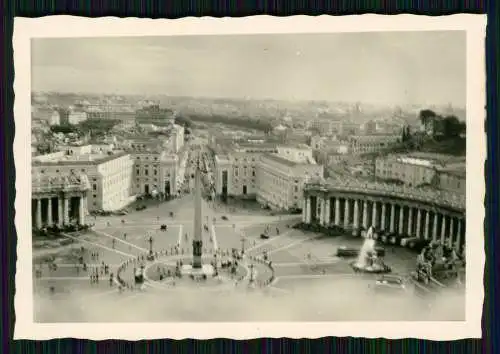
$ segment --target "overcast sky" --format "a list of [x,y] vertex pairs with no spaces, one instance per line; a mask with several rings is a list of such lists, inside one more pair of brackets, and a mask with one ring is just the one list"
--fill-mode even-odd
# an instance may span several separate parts
[[163,94],[175,96],[197,96],[265,98],[371,102],[386,104],[451,104],[465,107],[466,73],[465,32],[373,32],[349,34],[311,34],[215,36],[185,36],[118,38],[39,39],[32,41],[32,86],[34,91],[47,91],[134,94]]

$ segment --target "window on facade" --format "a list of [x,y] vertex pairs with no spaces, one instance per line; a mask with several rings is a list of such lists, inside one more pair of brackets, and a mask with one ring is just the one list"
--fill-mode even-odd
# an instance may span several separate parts
[[57,170],[56,169],[56,173],[59,173],[61,171]]
[[140,169],[137,169],[136,172],[137,175],[140,175]]
[[85,169],[81,169],[81,172],[85,172]]
[[93,194],[93,198],[97,198],[97,195]]
[[93,184],[93,190],[97,190],[97,185],[95,184]]
[[154,175],[157,175],[157,170],[154,170]]
[[145,170],[145,175],[148,176],[149,172],[148,170]]
[[252,176],[255,177],[256,175],[255,170],[252,171]]

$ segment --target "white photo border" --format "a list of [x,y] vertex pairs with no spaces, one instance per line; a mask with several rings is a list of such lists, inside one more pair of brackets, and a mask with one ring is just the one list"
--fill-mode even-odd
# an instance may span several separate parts
[[[192,338],[200,339],[221,338],[246,339],[263,337],[315,338],[327,336],[350,336],[372,338],[384,337],[391,339],[412,337],[434,340],[450,340],[482,337],[481,324],[484,295],[483,275],[485,260],[484,248],[485,188],[484,168],[486,156],[486,135],[484,131],[486,98],[485,43],[486,15],[459,14],[448,16],[433,17],[410,15],[398,15],[320,16],[316,17],[298,16],[284,18],[261,16],[241,18],[186,18],[174,20],[156,19],[87,18],[68,16],[51,16],[39,18],[15,18],[13,42],[15,75],[14,83],[15,97],[14,111],[15,123],[14,151],[16,174],[15,222],[17,233],[17,252],[15,304],[16,318],[14,339],[30,339],[39,340],[69,337],[97,340],[110,339],[140,340],[169,337],[173,339]],[[31,131],[31,58],[30,39],[35,38],[89,37],[110,36],[118,37],[139,36],[303,33],[358,32],[379,31],[435,31],[440,30],[467,31],[467,154],[467,177],[466,254],[467,261],[466,278],[466,320],[453,322],[247,322],[223,323],[35,323],[33,318],[32,249],[31,224],[31,152],[29,144]]]

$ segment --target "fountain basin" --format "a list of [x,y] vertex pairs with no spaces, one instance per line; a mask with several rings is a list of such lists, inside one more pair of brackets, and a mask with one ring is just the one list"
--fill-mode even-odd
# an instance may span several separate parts
[[392,271],[391,267],[383,263],[382,264],[362,265],[355,261],[350,263],[351,266],[355,272],[374,274],[386,274],[391,272]]

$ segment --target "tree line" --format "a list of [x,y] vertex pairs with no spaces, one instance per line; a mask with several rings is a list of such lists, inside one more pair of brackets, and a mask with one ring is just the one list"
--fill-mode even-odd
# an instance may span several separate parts
[[262,118],[254,118],[246,116],[240,117],[227,116],[215,114],[189,114],[187,115],[180,115],[175,118],[176,124],[184,125],[185,127],[190,128],[193,126],[193,122],[202,122],[219,123],[250,129],[260,130],[265,132],[269,132],[273,129],[270,121],[266,119]]
[[116,125],[120,123],[120,119],[89,119],[76,124],[64,123],[59,125],[55,125],[50,128],[53,133],[61,133],[66,134],[71,133],[75,133],[79,135],[82,135],[90,133],[92,135],[104,135],[110,132]]
[[436,138],[436,137],[440,137],[446,140],[452,138],[458,137],[466,133],[466,123],[460,121],[456,116],[452,115],[442,116],[431,110],[427,109],[420,111],[419,116],[420,121],[426,128],[426,130],[431,131],[431,135]]

